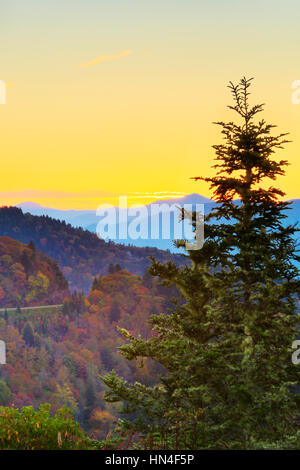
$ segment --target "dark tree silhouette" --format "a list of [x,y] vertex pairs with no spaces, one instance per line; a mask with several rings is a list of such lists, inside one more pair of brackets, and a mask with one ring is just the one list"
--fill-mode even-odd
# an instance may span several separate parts
[[[122,401],[126,403],[124,412],[138,414],[138,420],[127,421],[124,428],[133,432],[139,430],[144,437],[146,447],[151,435],[156,441],[156,445],[176,449],[212,449],[299,448],[298,418],[300,400],[294,389],[300,378],[300,368],[291,363],[291,345],[296,336],[298,320],[296,302],[300,287],[299,273],[293,262],[300,261],[294,238],[296,227],[283,225],[284,211],[290,204],[281,200],[284,194],[281,190],[260,184],[284,174],[287,161],[274,159],[273,154],[287,142],[285,135],[271,136],[273,126],[255,118],[264,110],[262,105],[251,106],[249,102],[250,80],[244,78],[236,85],[230,83],[234,104],[229,108],[237,114],[238,122],[218,122],[225,142],[214,146],[216,154],[215,176],[210,178],[195,177],[209,183],[218,204],[205,218],[205,241],[202,249],[188,252],[193,267],[178,268],[172,263],[164,264],[154,261],[150,271],[154,276],[159,276],[167,285],[176,284],[185,299],[185,303],[178,305],[170,315],[152,315],[151,321],[155,334],[148,340],[134,337],[124,329],[119,330],[129,343],[120,348],[123,356],[129,360],[148,357],[163,365],[167,372],[158,386],[148,388],[139,384],[130,385],[113,372],[101,378],[109,388],[106,397],[108,401]],[[196,214],[185,212],[184,216],[195,225]],[[179,241],[176,246],[183,246],[183,241]]]

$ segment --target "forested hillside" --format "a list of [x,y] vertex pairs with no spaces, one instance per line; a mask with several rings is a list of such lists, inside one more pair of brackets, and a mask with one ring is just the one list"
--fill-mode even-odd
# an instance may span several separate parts
[[43,253],[37,251],[32,242],[27,245],[6,237],[0,237],[0,307],[19,307],[29,305],[31,306],[45,304],[52,304],[62,302],[68,294],[68,283],[56,263],[48,256]]
[[150,264],[149,256],[153,256],[161,262],[172,261],[181,267],[187,263],[187,259],[181,255],[176,255],[154,248],[141,248],[130,246],[125,246],[111,242],[106,242],[88,231],[79,228],[75,228],[65,222],[56,220],[46,216],[34,216],[28,213],[24,214],[21,209],[14,207],[1,207],[0,212],[0,235],[13,238],[23,243],[28,243],[32,240],[37,248],[53,258],[59,265],[69,283],[70,289],[84,290],[87,294],[95,276],[106,274],[111,263],[119,263],[121,267],[135,274],[142,275]]
[[128,329],[132,334],[139,333],[144,337],[152,335],[150,326],[147,322],[150,314],[165,311],[171,305],[170,299],[178,294],[175,288],[162,287],[157,279],[147,275],[140,277],[117,269],[115,273],[95,279],[93,289],[87,297],[74,293],[64,304],[62,309],[46,309],[16,312],[0,313],[0,338],[6,342],[7,352],[7,364],[0,367],[0,405],[8,405],[18,407],[33,405],[36,409],[40,403],[50,403],[55,411],[65,404],[75,412],[75,417],[88,432],[99,438],[104,438],[118,413],[119,406],[111,405],[103,400],[104,386],[97,375],[108,372],[113,368],[132,382],[138,380],[150,385],[158,382],[158,375],[162,368],[150,360],[127,362],[118,352],[117,347],[124,343],[120,334],[116,329],[116,325]]

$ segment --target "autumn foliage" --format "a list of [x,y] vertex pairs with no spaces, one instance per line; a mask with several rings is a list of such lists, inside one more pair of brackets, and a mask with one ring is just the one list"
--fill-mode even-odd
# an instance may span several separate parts
[[93,283],[93,288],[87,298],[77,291],[64,300],[63,308],[58,308],[0,313],[0,338],[6,342],[7,350],[7,365],[0,368],[0,406],[13,406],[20,409],[25,406],[33,406],[36,410],[42,403],[50,403],[54,412],[64,405],[73,411],[74,417],[93,438],[105,438],[119,414],[120,405],[110,405],[103,400],[104,386],[99,378],[99,374],[104,374],[114,369],[131,381],[142,381],[153,385],[158,379],[158,374],[162,372],[162,368],[149,360],[143,361],[143,369],[140,362],[129,362],[120,356],[117,348],[124,342],[116,326],[128,329],[132,334],[139,333],[146,337],[152,334],[151,329],[147,322],[150,314],[166,310],[171,305],[170,298],[176,295],[174,290],[161,286],[158,280],[146,274],[141,277],[120,269],[116,272],[96,278]]
[[36,251],[34,244],[25,245],[7,237],[0,237],[0,307],[18,307],[60,303],[68,294],[68,283],[57,265],[53,260],[43,253]]

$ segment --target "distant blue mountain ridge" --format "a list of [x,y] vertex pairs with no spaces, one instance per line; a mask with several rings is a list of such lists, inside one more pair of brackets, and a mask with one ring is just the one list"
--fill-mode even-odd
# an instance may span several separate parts
[[[148,235],[145,239],[120,238],[117,236],[123,231],[127,232],[130,224],[134,217],[129,215],[127,223],[120,221],[126,209],[113,208],[116,214],[117,238],[113,241],[127,245],[131,245],[143,247],[149,246],[167,250],[176,253],[183,251],[175,248],[173,242],[174,238],[181,238],[175,236],[176,230],[182,230],[182,223],[178,221],[179,212],[171,213],[170,220],[170,236],[166,239],[163,238],[162,228],[163,220],[163,214],[169,211],[170,206],[177,206],[195,210],[197,205],[203,205],[206,214],[218,204],[214,201],[196,193],[192,193],[181,198],[176,198],[159,200],[147,205],[144,214],[140,214],[140,220],[148,225]],[[98,224],[101,218],[94,210],[62,210],[49,207],[45,207],[33,202],[27,201],[17,205],[24,213],[28,212],[33,215],[44,215],[59,220],[64,221],[74,227],[81,227],[86,230],[96,233]],[[300,223],[300,199],[292,199],[290,209],[285,210],[287,217],[284,221],[284,225]],[[151,211],[159,204],[160,214],[158,224],[158,238],[152,239],[150,235],[150,228],[155,223],[151,219]],[[186,230],[185,235],[187,234],[186,238],[190,239],[191,230]],[[236,200],[237,205],[240,200]]]

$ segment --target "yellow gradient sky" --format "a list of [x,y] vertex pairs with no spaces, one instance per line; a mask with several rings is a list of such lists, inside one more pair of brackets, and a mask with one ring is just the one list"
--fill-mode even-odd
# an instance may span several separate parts
[[[212,175],[213,154],[212,145],[220,141],[219,129],[212,125],[212,121],[232,118],[231,112],[225,108],[231,101],[226,85],[229,80],[237,81],[242,75],[255,76],[253,101],[266,103],[265,118],[278,125],[280,131],[289,131],[293,141],[280,156],[288,159],[291,163],[286,176],[278,182],[290,198],[300,197],[300,105],[291,104],[292,82],[300,78],[299,42],[300,38],[300,3],[295,0],[184,0],[11,0],[0,3],[0,80],[7,82],[7,103],[0,106],[1,181],[0,191],[1,204],[13,204],[28,200],[52,207],[94,209],[102,202],[115,202],[117,194],[129,194],[132,202],[150,202],[156,192],[188,194],[194,192],[210,197],[208,185],[190,180],[191,175]],[[137,197],[137,193],[149,193],[146,198]]]

